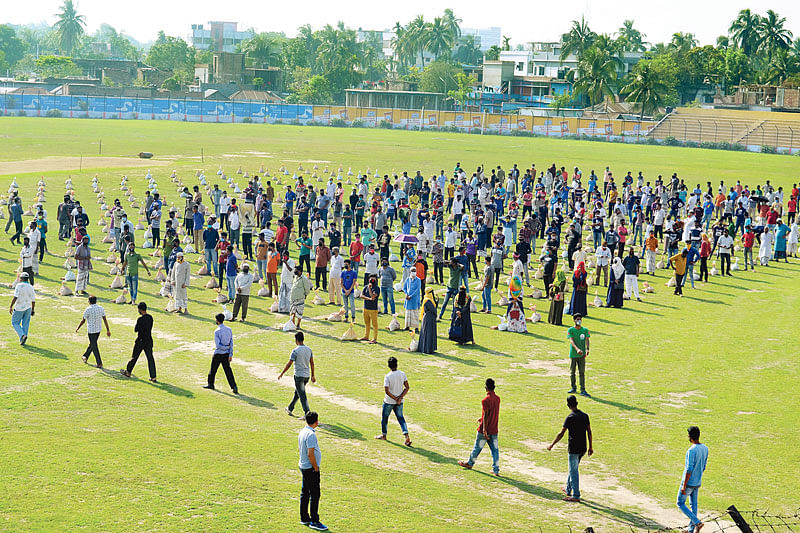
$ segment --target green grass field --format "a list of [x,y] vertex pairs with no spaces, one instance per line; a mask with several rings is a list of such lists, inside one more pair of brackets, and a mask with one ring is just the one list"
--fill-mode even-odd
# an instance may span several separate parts
[[[786,188],[797,180],[797,157],[541,139],[312,127],[17,118],[4,118],[0,144],[0,191],[4,193],[15,176],[27,209],[41,175],[46,180],[52,255],[46,257],[37,280],[37,306],[28,347],[20,347],[8,320],[0,337],[0,394],[3,466],[0,529],[12,531],[67,530],[241,530],[298,531],[297,433],[304,424],[282,411],[291,397],[291,379],[275,381],[293,346],[293,336],[275,329],[287,318],[269,312],[270,300],[253,296],[247,324],[233,324],[237,347],[233,366],[242,396],[234,397],[218,375],[218,392],[202,390],[211,355],[215,293],[193,279],[189,316],[166,314],[157,283],[140,271],[140,298],[151,306],[155,320],[159,385],[147,383],[146,362],[141,358],[132,381],[118,375],[131,353],[135,308],[111,303],[120,291],[108,289],[111,279],[90,180],[96,173],[108,200],[118,195],[123,173],[138,198],[144,195],[146,167],[126,168],[126,160],[103,159],[104,168],[91,168],[101,140],[103,158],[155,152],[151,168],[167,201],[182,205],[168,176],[174,168],[187,186],[196,184],[195,169],[203,169],[213,184],[219,167],[242,184],[237,167],[254,172],[262,164],[274,174],[283,162],[292,172],[300,161],[308,172],[315,161],[356,172],[449,171],[458,160],[469,170],[477,165],[564,166],[600,171],[608,164],[617,175],[642,170],[649,179],[677,172],[688,184],[740,180],[753,186],[767,179]],[[687,523],[674,505],[686,447],[686,426],[698,424],[712,453],[701,493],[701,513],[716,515],[728,507],[792,512],[800,499],[794,445],[800,439],[796,329],[798,263],[772,266],[699,285],[679,300],[665,286],[668,270],[647,281],[656,289],[642,303],[628,302],[622,310],[589,308],[593,347],[586,374],[592,399],[581,399],[581,406],[592,418],[596,455],[582,462],[582,505],[560,501],[567,466],[565,443],[545,451],[567,413],[564,401],[569,384],[565,328],[530,323],[528,335],[493,332],[496,316],[474,315],[477,346],[458,347],[446,339],[446,322],[439,323],[439,353],[432,356],[406,352],[410,336],[386,331],[389,318],[381,314],[379,346],[338,341],[346,326],[318,320],[336,308],[308,304],[304,329],[315,356],[319,383],[309,388],[309,403],[321,414],[322,519],[333,531],[567,531],[593,526],[596,531],[629,531],[632,527],[676,527]],[[66,176],[72,176],[79,199],[88,206],[96,258],[91,284],[110,318],[113,337],[100,339],[106,370],[81,364],[86,333],[74,334],[86,299],[58,296],[65,246],[57,240],[56,210]],[[501,478],[492,478],[488,448],[471,472],[455,465],[471,451],[486,376],[495,378],[503,401],[500,420]],[[412,385],[405,408],[415,446],[405,449],[396,423],[390,419],[389,442],[377,442],[387,356],[396,354]],[[0,240],[0,295],[9,303],[19,249]],[[71,160],[58,158],[86,157],[80,172]],[[546,300],[538,308],[546,318]]]

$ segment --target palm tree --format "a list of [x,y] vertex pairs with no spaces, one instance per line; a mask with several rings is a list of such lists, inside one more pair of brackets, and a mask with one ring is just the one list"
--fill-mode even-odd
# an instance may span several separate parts
[[722,35],[717,37],[716,42],[716,47],[719,49],[724,51],[728,49],[730,45],[730,40],[728,36],[727,36]]
[[763,79],[765,83],[775,84],[780,85],[787,78],[794,74],[800,72],[800,58],[789,50],[779,49],[775,54],[771,61]]
[[78,14],[72,0],[64,0],[60,11],[57,15],[58,19],[54,25],[55,30],[60,50],[67,55],[71,55],[85,31],[85,16]]
[[678,32],[673,34],[668,47],[678,52],[685,53],[697,46],[697,41],[693,33]]
[[428,27],[422,15],[419,15],[406,26],[406,35],[409,41],[408,45],[414,53],[414,55],[419,54],[422,68],[424,65],[424,54],[426,47],[427,32]]
[[402,71],[406,70],[411,62],[412,64],[415,53],[412,49],[407,30],[397,21],[393,30],[395,35],[392,40],[392,49],[397,58],[398,65]]
[[645,51],[647,43],[642,39],[646,36],[633,27],[634,21],[632,20],[625,20],[622,27],[619,28],[618,32],[619,38],[624,42],[624,51],[636,52]]
[[614,96],[614,86],[617,76],[617,68],[620,60],[607,49],[592,46],[584,52],[582,57],[578,64],[578,77],[573,87],[575,94],[586,95],[591,105],[595,105],[608,96]]
[[657,73],[648,62],[640,62],[630,76],[628,82],[625,86],[621,88],[620,93],[628,100],[641,104],[640,117],[640,121],[648,109],[655,111],[664,105],[664,96],[668,93],[669,88],[665,82],[658,77]]
[[450,55],[455,42],[456,36],[448,30],[445,24],[444,19],[440,17],[436,17],[432,23],[428,24],[426,30],[425,49],[432,53],[437,60],[444,55]]
[[774,11],[770,9],[762,19],[757,31],[759,36],[759,48],[767,53],[767,57],[771,60],[778,50],[788,50],[791,46],[793,33],[784,27],[786,21],[785,17],[781,17]]
[[458,39],[461,35],[461,31],[460,24],[462,21],[462,19],[456,17],[451,9],[446,8],[442,17],[445,29],[453,36],[454,41]]
[[274,36],[263,33],[260,33],[243,42],[239,47],[241,52],[245,53],[247,57],[252,59],[259,67],[268,66],[279,66],[281,55],[281,44]]
[[509,36],[503,36],[502,39],[502,48],[501,46],[502,51],[511,51],[510,38]]
[[761,16],[757,14],[752,13],[750,9],[742,9],[732,23],[728,30],[733,42],[737,44],[748,57],[757,48],[759,40],[759,28],[761,25]]
[[488,49],[484,54],[485,60],[494,61],[498,60],[501,50],[497,45],[494,45]]
[[579,61],[586,50],[592,45],[596,35],[588,26],[583,17],[580,22],[574,20],[569,32],[562,35],[561,40],[561,52],[560,57],[562,61],[572,53],[576,55]]

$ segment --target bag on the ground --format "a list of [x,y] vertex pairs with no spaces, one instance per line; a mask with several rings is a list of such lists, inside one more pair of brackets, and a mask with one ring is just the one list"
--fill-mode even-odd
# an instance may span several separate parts
[[228,310],[227,305],[223,305],[222,308],[222,314],[223,314],[226,321],[230,321],[233,317],[233,316],[232,312]]
[[391,331],[397,331],[401,329],[401,325],[397,319],[397,315],[395,314],[396,315],[392,315],[392,319],[390,322],[388,326],[388,330]]

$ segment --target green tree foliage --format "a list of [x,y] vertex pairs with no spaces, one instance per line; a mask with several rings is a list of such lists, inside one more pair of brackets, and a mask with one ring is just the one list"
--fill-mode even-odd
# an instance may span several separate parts
[[194,64],[194,50],[182,39],[177,37],[167,36],[163,31],[159,31],[157,39],[148,52],[146,58],[146,64],[162,70],[188,72],[193,72]]
[[494,45],[488,49],[485,54],[485,60],[494,61],[498,60],[500,55],[501,49],[496,45]]
[[670,92],[669,77],[659,70],[657,66],[648,61],[641,61],[636,65],[627,78],[625,85],[620,90],[620,94],[630,101],[640,104],[640,120],[649,111],[654,113],[661,107],[667,104]]
[[601,102],[607,97],[613,97],[617,78],[617,69],[621,61],[615,49],[601,46],[592,46],[584,51],[578,63],[578,70],[573,89],[576,95],[587,96],[590,106]]
[[785,28],[786,18],[780,16],[774,11],[770,9],[766,11],[766,16],[762,18],[758,27],[759,43],[759,47],[766,55],[768,62],[772,60],[778,52],[790,50],[792,43],[792,32]]
[[284,45],[287,39],[283,35],[274,33],[259,33],[248,39],[240,43],[237,47],[239,52],[245,53],[248,64],[258,68],[282,66]]
[[443,93],[446,94],[450,91],[459,89],[458,75],[463,73],[462,69],[450,62],[439,60],[430,63],[420,74],[419,91]]
[[26,48],[25,44],[17,35],[15,30],[10,26],[4,24],[0,26],[0,51],[4,56],[4,60],[8,66],[12,66],[25,55]]
[[35,68],[38,75],[43,78],[63,78],[69,76],[79,76],[82,72],[75,64],[70,57],[49,55],[41,56],[35,60]]
[[760,15],[752,13],[750,9],[742,9],[729,27],[729,33],[732,40],[746,55],[749,55],[757,49],[760,41],[759,30],[761,23],[761,19]]
[[625,20],[622,27],[619,28],[618,33],[618,39],[624,52],[642,52],[646,50],[647,43],[644,41],[645,35],[633,27],[634,21],[632,20]]
[[289,101],[294,102],[321,105],[326,105],[333,104],[335,100],[333,87],[329,81],[324,77],[320,75],[314,75],[304,84],[302,88],[289,97]]
[[561,59],[562,61],[571,54],[575,54],[579,61],[582,57],[584,52],[592,46],[597,35],[589,27],[583,17],[579,21],[573,20],[570,30],[561,36]]
[[85,33],[85,17],[78,14],[73,2],[73,0],[64,0],[60,11],[57,15],[57,20],[54,26],[57,35],[59,48],[63,53],[72,54],[79,42],[80,38]]
[[550,103],[549,106],[555,110],[557,116],[561,113],[563,109],[571,105],[573,98],[573,94],[570,92],[565,92],[561,94],[554,97]]
[[456,62],[463,65],[476,65],[480,64],[483,58],[483,54],[475,41],[475,37],[472,35],[463,35],[459,40],[453,52],[452,58]]
[[463,106],[472,91],[474,86],[477,84],[477,78],[471,75],[468,75],[463,72],[458,72],[455,76],[456,88],[447,91],[448,98],[452,99],[457,105]]

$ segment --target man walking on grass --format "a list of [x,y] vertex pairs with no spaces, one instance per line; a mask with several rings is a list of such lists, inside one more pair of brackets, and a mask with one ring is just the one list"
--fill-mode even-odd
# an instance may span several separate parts
[[290,357],[278,378],[280,380],[290,367],[294,364],[294,374],[295,392],[292,400],[286,409],[287,414],[293,417],[293,411],[298,399],[305,414],[309,413],[309,408],[305,388],[310,379],[312,383],[316,382],[313,355],[312,350],[304,344],[304,333],[298,330],[295,335],[296,348],[291,352]]
[[89,305],[84,312],[82,319],[75,331],[78,332],[85,322],[86,322],[89,341],[89,344],[85,352],[82,356],[82,361],[87,364],[89,355],[93,353],[95,357],[97,368],[102,369],[103,367],[98,345],[97,342],[101,332],[101,325],[104,324],[107,332],[107,337],[111,336],[110,328],[103,307],[96,304],[97,300],[96,296],[92,295],[88,299]]
[[398,371],[398,360],[392,355],[388,360],[388,365],[390,372],[384,377],[384,386],[385,396],[382,408],[382,413],[381,426],[382,434],[375,437],[378,440],[386,440],[387,430],[387,425],[390,414],[394,412],[402,432],[405,437],[405,445],[410,447],[412,443],[410,439],[405,419],[403,415],[403,400],[409,390],[409,386],[406,375],[403,371]]
[[569,432],[568,439],[568,457],[569,473],[564,491],[565,495],[564,500],[571,502],[580,502],[579,475],[579,464],[583,456],[587,451],[587,436],[588,438],[588,456],[593,456],[593,443],[589,417],[577,408],[578,402],[574,394],[567,397],[567,405],[571,412],[566,418],[561,430],[547,450],[550,451],[562,438],[567,431]]
[[568,394],[572,394],[576,393],[576,368],[579,375],[580,389],[581,387],[580,395],[590,397],[585,388],[585,371],[586,357],[588,357],[590,343],[589,340],[590,335],[588,329],[582,326],[582,317],[579,313],[573,314],[574,327],[569,328],[567,334],[570,345],[570,368],[571,388]]
[[318,416],[316,412],[310,411],[305,414],[306,427],[301,430],[298,437],[299,453],[299,466],[302,476],[302,480],[300,504],[300,523],[316,531],[325,531],[329,528],[320,522],[318,511],[320,498],[320,476],[321,454],[316,433],[318,425]]
[[20,273],[20,280],[14,290],[14,295],[10,304],[9,312],[12,316],[12,326],[18,335],[20,345],[24,345],[27,341],[31,317],[35,315],[35,292],[33,287],[29,282],[30,275],[26,272]]
[[156,382],[156,368],[153,353],[153,342],[152,335],[153,319],[151,315],[147,313],[147,306],[145,302],[140,302],[138,305],[139,318],[137,320],[134,331],[138,334],[134,344],[132,355],[125,369],[120,370],[121,374],[126,377],[130,377],[140,354],[144,351],[147,360],[150,379],[151,382]]
[[225,319],[223,314],[219,313],[215,317],[217,328],[214,333],[215,351],[212,359],[208,382],[203,388],[213,390],[215,390],[215,376],[220,364],[222,366],[228,382],[234,394],[238,395],[238,390],[230,364],[233,354],[233,337],[231,328],[223,324]]
[[[700,428],[692,425],[688,430],[688,437],[691,444],[686,453],[685,460],[685,466],[676,505],[690,520],[690,524],[687,530],[690,533],[698,533],[704,525],[697,516],[698,510],[698,494],[708,457],[709,450],[706,445],[700,443]],[[691,509],[685,504],[688,497],[691,503]]]
[[493,472],[495,476],[499,476],[498,420],[499,416],[500,398],[495,393],[495,383],[493,379],[488,378],[485,383],[486,396],[482,401],[482,415],[478,420],[479,424],[474,448],[468,460],[469,461],[459,461],[458,464],[464,468],[471,469],[485,445],[488,443],[492,455],[493,463]]

